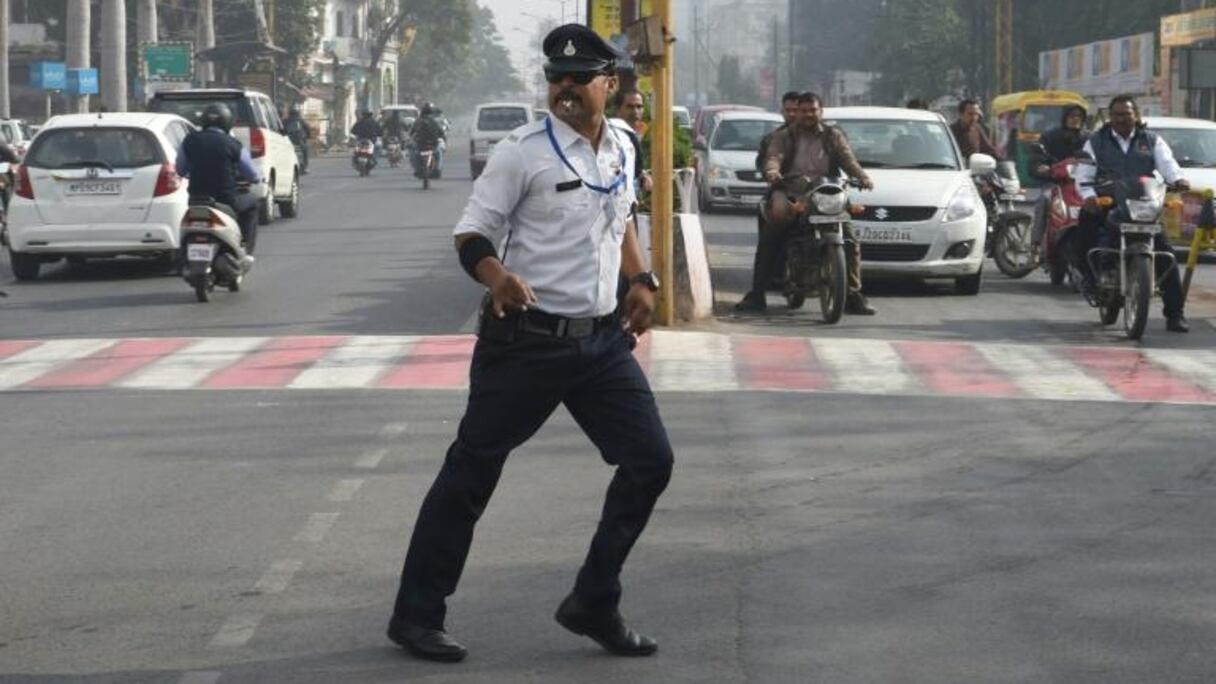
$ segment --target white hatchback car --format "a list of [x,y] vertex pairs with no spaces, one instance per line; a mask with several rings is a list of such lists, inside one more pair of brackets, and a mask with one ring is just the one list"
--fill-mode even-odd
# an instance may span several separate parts
[[874,191],[853,191],[851,201],[864,206],[864,213],[852,222],[862,249],[862,269],[864,274],[954,279],[957,293],[979,294],[984,260],[987,214],[968,169],[943,117],[935,112],[897,108],[873,107],[843,107],[826,110],[824,119],[844,131],[859,162],[874,181]]
[[707,145],[698,148],[699,168],[705,169],[698,192],[699,207],[702,212],[709,213],[717,206],[752,207],[758,205],[769,187],[756,167],[757,152],[763,137],[782,125],[784,119],[778,114],[759,111],[725,111],[718,114],[716,124],[709,136]]
[[170,264],[179,249],[180,226],[189,204],[186,183],[175,173],[176,150],[193,125],[173,114],[117,113],[57,116],[49,120],[36,137],[16,173],[16,185],[9,211],[7,239],[13,273],[18,280],[36,280],[41,264],[65,258],[74,261],[92,257],[111,257],[125,254],[160,257]]

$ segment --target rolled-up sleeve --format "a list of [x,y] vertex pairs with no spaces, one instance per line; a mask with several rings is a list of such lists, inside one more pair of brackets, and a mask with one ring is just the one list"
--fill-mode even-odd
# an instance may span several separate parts
[[[1096,192],[1092,186],[1092,184],[1096,177],[1097,169],[1096,164],[1077,164],[1074,168],[1073,174],[1075,186],[1077,191],[1083,199],[1088,199],[1096,197]],[[1091,142],[1087,141],[1084,146],[1082,152],[1090,158],[1094,158],[1094,152]]]
[[1158,136],[1156,142],[1154,149],[1154,159],[1156,168],[1162,175],[1167,183],[1172,184],[1177,182],[1182,176],[1182,169],[1174,157],[1172,150],[1162,137]]
[[523,196],[526,188],[527,170],[526,161],[517,140],[507,139],[495,146],[482,173],[474,184],[473,191],[462,216],[452,233],[457,236],[477,233],[495,242],[501,238],[510,218]]

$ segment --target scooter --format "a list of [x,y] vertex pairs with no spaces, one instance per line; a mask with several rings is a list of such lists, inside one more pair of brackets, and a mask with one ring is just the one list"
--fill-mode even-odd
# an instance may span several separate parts
[[1078,287],[1081,275],[1071,256],[1071,241],[1074,237],[1084,201],[1077,189],[1073,177],[1073,173],[1080,160],[1075,157],[1058,161],[1050,167],[1049,175],[1051,182],[1041,187],[1048,195],[1046,224],[1038,250],[1038,261],[1046,270],[1053,285],[1060,285],[1069,280]]
[[429,189],[430,181],[434,174],[435,151],[428,147],[417,150],[415,157],[415,176],[421,178],[422,184],[424,190]]
[[361,139],[356,145],[352,163],[361,178],[369,175],[372,169],[376,165],[375,150],[375,145],[373,141],[369,139]]
[[403,158],[400,141],[397,137],[391,137],[387,139],[385,146],[386,148],[385,154],[391,168],[398,168]]
[[[217,202],[212,197],[189,197],[189,205],[181,227],[181,258],[183,278],[190,284],[199,302],[207,302],[217,286],[227,288],[231,293],[240,291],[244,278],[255,260],[247,251],[242,239],[242,234],[233,208]],[[249,192],[246,185],[237,192]]]
[[1002,273],[1012,278],[1022,278],[1034,270],[1037,265],[1033,257],[1032,223],[1034,218],[1028,213],[1015,209],[1014,204],[1025,200],[1016,171],[1016,167],[1013,162],[1001,161],[992,173],[976,177],[987,212],[988,219],[986,244],[988,252]]

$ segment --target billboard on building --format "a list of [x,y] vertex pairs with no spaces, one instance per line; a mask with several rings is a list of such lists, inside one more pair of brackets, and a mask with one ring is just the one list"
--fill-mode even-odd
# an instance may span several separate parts
[[1075,91],[1089,98],[1108,96],[1125,93],[1138,95],[1150,92],[1154,76],[1154,33],[1145,33],[1039,53],[1039,84],[1043,89]]
[[1201,41],[1216,40],[1216,8],[1209,8],[1183,14],[1164,16],[1161,20],[1161,41],[1162,47],[1174,47],[1189,46]]

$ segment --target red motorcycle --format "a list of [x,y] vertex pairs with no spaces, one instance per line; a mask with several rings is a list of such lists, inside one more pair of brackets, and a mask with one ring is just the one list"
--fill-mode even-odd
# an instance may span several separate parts
[[1050,171],[1050,183],[1043,184],[1042,189],[1048,196],[1048,211],[1046,225],[1039,247],[1039,263],[1045,268],[1053,285],[1062,285],[1067,277],[1075,285],[1079,284],[1081,275],[1071,258],[1071,243],[1074,233],[1073,229],[1078,225],[1084,201],[1077,190],[1072,173],[1079,162],[1076,158],[1068,158],[1052,164]]

